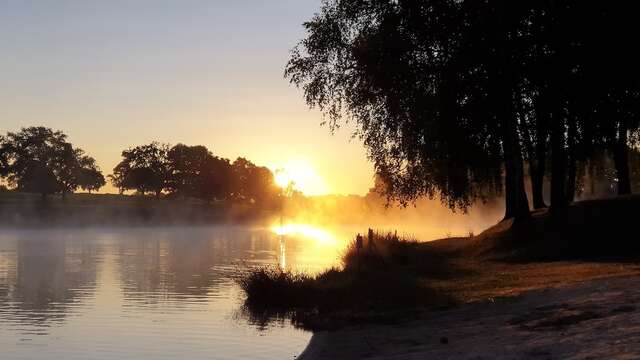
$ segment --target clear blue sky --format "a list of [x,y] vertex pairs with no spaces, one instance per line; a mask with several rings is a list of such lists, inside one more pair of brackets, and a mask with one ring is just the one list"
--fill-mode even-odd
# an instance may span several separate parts
[[320,0],[203,1],[185,0],[105,0],[99,1],[29,0],[2,0],[0,7],[0,131],[16,130],[21,126],[44,125],[65,131],[73,142],[95,157],[105,173],[109,173],[116,163],[123,148],[152,141],[206,145],[218,155],[231,158],[246,156],[257,163],[273,167],[290,167],[292,172],[315,173],[302,180],[308,193],[365,193],[372,182],[371,166],[359,141],[350,139],[350,131],[345,129],[332,136],[326,128],[320,127],[321,115],[317,112],[308,110],[300,92],[283,79],[283,70],[290,50],[304,34],[301,24],[319,10]]

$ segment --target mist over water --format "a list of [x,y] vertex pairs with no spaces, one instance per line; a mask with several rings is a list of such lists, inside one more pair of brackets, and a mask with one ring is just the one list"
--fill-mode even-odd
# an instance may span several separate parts
[[304,349],[312,334],[294,328],[288,319],[258,319],[243,310],[243,295],[235,281],[242,271],[258,266],[276,266],[297,272],[315,273],[340,264],[341,255],[356,233],[365,233],[367,228],[398,233],[424,242],[450,236],[468,236],[470,231],[477,233],[498,221],[502,210],[489,204],[472,207],[468,214],[454,213],[436,201],[426,200],[408,208],[386,207],[361,197],[323,197],[291,201],[280,211],[251,225],[216,226],[212,225],[190,226],[116,227],[82,228],[82,223],[34,230],[4,230],[0,234],[0,346],[4,359],[91,359],[142,358],[235,359],[242,358],[273,359],[292,358]]
[[369,196],[365,197],[351,196],[326,196],[322,197],[308,198],[291,201],[285,208],[283,217],[285,222],[312,224],[324,227],[337,227],[352,229],[352,237],[357,232],[365,232],[369,228],[384,232],[397,232],[401,235],[421,241],[428,241],[457,236],[467,236],[471,233],[477,234],[500,221],[504,215],[504,209],[503,202],[499,199],[492,199],[484,203],[480,202],[470,207],[466,212],[458,210],[453,211],[436,199],[422,199],[414,204],[410,204],[405,207],[396,204],[385,206],[385,201],[377,197]]
[[[293,328],[288,321],[255,322],[242,313],[242,296],[234,281],[239,268],[277,263],[280,239],[268,230],[239,227],[185,227],[156,229],[120,229],[5,231],[0,235],[0,346],[3,359],[131,359],[135,358],[164,359],[229,359],[250,358],[273,359],[292,358],[304,349],[311,334]],[[301,244],[310,240],[291,236],[288,240],[287,261],[295,267],[304,256]],[[304,268],[328,266],[317,259],[313,264],[305,264]],[[335,259],[324,259],[328,263]]]

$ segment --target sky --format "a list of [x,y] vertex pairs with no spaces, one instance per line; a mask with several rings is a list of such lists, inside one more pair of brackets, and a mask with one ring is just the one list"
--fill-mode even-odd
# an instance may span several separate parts
[[[304,35],[303,23],[319,10],[320,0],[172,0],[75,0],[44,0],[38,1],[0,0],[0,133],[15,131],[24,126],[42,125],[66,132],[70,141],[95,158],[106,176],[118,162],[122,149],[155,141],[173,144],[205,145],[215,154],[232,160],[240,156],[273,169],[285,168],[298,183],[298,188],[309,195],[336,194],[365,194],[373,182],[373,171],[361,142],[351,137],[353,129],[347,126],[332,135],[327,127],[320,126],[323,116],[316,110],[310,110],[304,102],[302,92],[283,78],[283,71],[290,51]],[[109,185],[104,191],[115,192]]]

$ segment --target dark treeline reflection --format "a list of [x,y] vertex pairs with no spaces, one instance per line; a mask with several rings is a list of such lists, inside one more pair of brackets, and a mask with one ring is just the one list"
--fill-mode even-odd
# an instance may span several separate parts
[[67,236],[60,234],[47,234],[35,232],[26,232],[1,239],[0,268],[0,286],[3,290],[0,294],[0,301],[4,310],[2,315],[18,317],[22,320],[45,325],[48,320],[54,321],[63,319],[68,308],[77,302],[91,295],[96,283],[97,267],[95,256],[99,252],[94,243],[69,243]]
[[[199,228],[164,228],[148,229],[15,231],[0,235],[0,318],[19,325],[28,324],[43,328],[61,322],[72,313],[81,313],[90,308],[95,301],[105,298],[110,302],[121,303],[123,308],[133,308],[143,311],[150,306],[169,306],[173,309],[179,309],[196,301],[203,302],[219,299],[225,301],[234,295],[234,278],[240,269],[255,265],[275,264],[279,253],[279,239],[268,230],[243,227],[203,227]],[[291,238],[289,247],[293,252],[302,250],[303,246]],[[294,252],[288,259],[295,262],[297,257]]]
[[[186,230],[144,230],[135,232],[135,237],[129,241],[118,242],[118,267],[122,281],[122,287],[126,298],[145,302],[176,298],[196,298],[214,295],[218,287],[231,285],[230,280],[238,268],[256,259],[266,260],[273,259],[271,246],[272,234],[261,231],[250,231],[237,228],[222,228],[216,229],[205,228]],[[158,296],[149,297],[148,292]]]
[[[261,358],[290,358],[304,348],[310,336],[294,329],[289,323],[267,323],[259,325],[246,316],[236,317],[242,306],[242,296],[234,281],[238,269],[253,265],[275,264],[279,253],[279,238],[265,229],[251,229],[247,227],[158,227],[154,228],[64,229],[3,231],[0,236],[0,359],[112,359],[116,358],[155,359],[174,359],[181,356],[192,359],[227,358],[254,358],[246,354],[267,354]],[[287,258],[294,263],[297,257],[293,254]],[[293,252],[303,247],[290,245]],[[268,329],[268,333],[260,333],[261,329]]]

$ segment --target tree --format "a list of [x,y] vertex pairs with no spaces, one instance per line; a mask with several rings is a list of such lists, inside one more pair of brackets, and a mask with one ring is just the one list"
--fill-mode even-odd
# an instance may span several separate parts
[[60,192],[65,195],[76,190],[79,185],[78,181],[80,173],[84,170],[89,169],[99,172],[93,159],[85,155],[83,150],[74,147],[71,143],[67,142],[67,136],[62,132],[43,127],[27,127],[15,133],[9,132],[4,140],[0,151],[3,155],[4,172],[10,185],[16,187],[19,191],[40,193],[44,196]]
[[7,176],[8,172],[8,158],[6,141],[4,136],[0,135],[0,178]]
[[218,199],[224,199],[228,197],[230,190],[231,173],[229,161],[215,156],[204,146],[188,146],[183,144],[179,144],[171,148],[168,154],[169,168],[171,172],[169,186],[171,191],[182,196],[199,198],[208,202]]
[[84,155],[83,151],[80,149],[74,149],[70,144],[66,143],[60,145],[59,153],[55,154],[55,160],[54,164],[58,177],[63,198],[69,193],[74,192],[79,186],[79,176],[82,169],[81,160]]
[[87,156],[83,156],[80,160],[81,167],[78,169],[77,178],[77,183],[80,188],[90,193],[93,191],[97,191],[101,188],[107,184],[104,177],[100,170],[95,163],[95,160],[92,158]]
[[178,144],[171,148],[168,153],[168,157],[170,176],[169,187],[172,192],[185,197],[195,197],[200,189],[201,175],[206,164],[213,155],[205,146],[189,146],[182,144]]
[[354,120],[378,174],[384,179],[391,197],[402,201],[412,201],[419,197],[439,195],[450,207],[464,209],[487,194],[497,193],[504,183],[506,217],[527,218],[529,211],[524,179],[526,160],[531,178],[534,208],[544,207],[544,178],[551,163],[551,208],[562,208],[572,201],[579,188],[586,165],[597,149],[610,148],[614,155],[621,194],[630,192],[628,156],[632,133],[640,126],[640,78],[639,55],[628,45],[634,42],[636,3],[607,3],[572,0],[535,1],[477,0],[452,0],[355,2],[343,0],[327,0],[313,20],[304,24],[308,34],[293,51],[284,75],[304,90],[306,103],[323,111],[332,129],[345,118]]
[[511,15],[489,10],[473,1],[373,2],[353,2],[336,0],[324,2],[320,13],[304,25],[308,35],[293,52],[284,74],[296,85],[302,87],[308,104],[321,109],[328,118],[330,126],[335,127],[344,116],[354,119],[376,171],[387,182],[388,196],[403,203],[425,196],[432,197],[439,195],[442,201],[451,207],[465,209],[477,200],[501,192],[504,163],[506,186],[507,217],[519,217],[528,215],[519,140],[512,100],[514,74],[506,69],[511,61],[507,30],[512,33]]
[[22,169],[20,177],[17,183],[17,189],[22,192],[33,193],[40,193],[44,199],[48,195],[54,194],[61,191],[61,186],[52,169],[45,163],[41,161],[28,161]]
[[232,180],[231,179],[232,193],[233,197],[238,200],[264,205],[278,196],[279,192],[273,173],[267,167],[259,167],[244,158],[240,157],[235,160],[231,166]]
[[233,180],[232,176],[231,165],[228,159],[224,159],[213,156],[209,156],[204,163],[199,176],[198,187],[195,196],[208,202],[215,200],[227,199],[230,195]]
[[150,144],[139,146],[122,151],[123,160],[114,168],[113,173],[110,177],[112,183],[122,191],[127,190],[135,190],[143,194],[150,192],[154,194],[156,198],[159,198],[163,191],[169,188],[170,172],[168,156],[169,146],[165,144],[154,142]]

